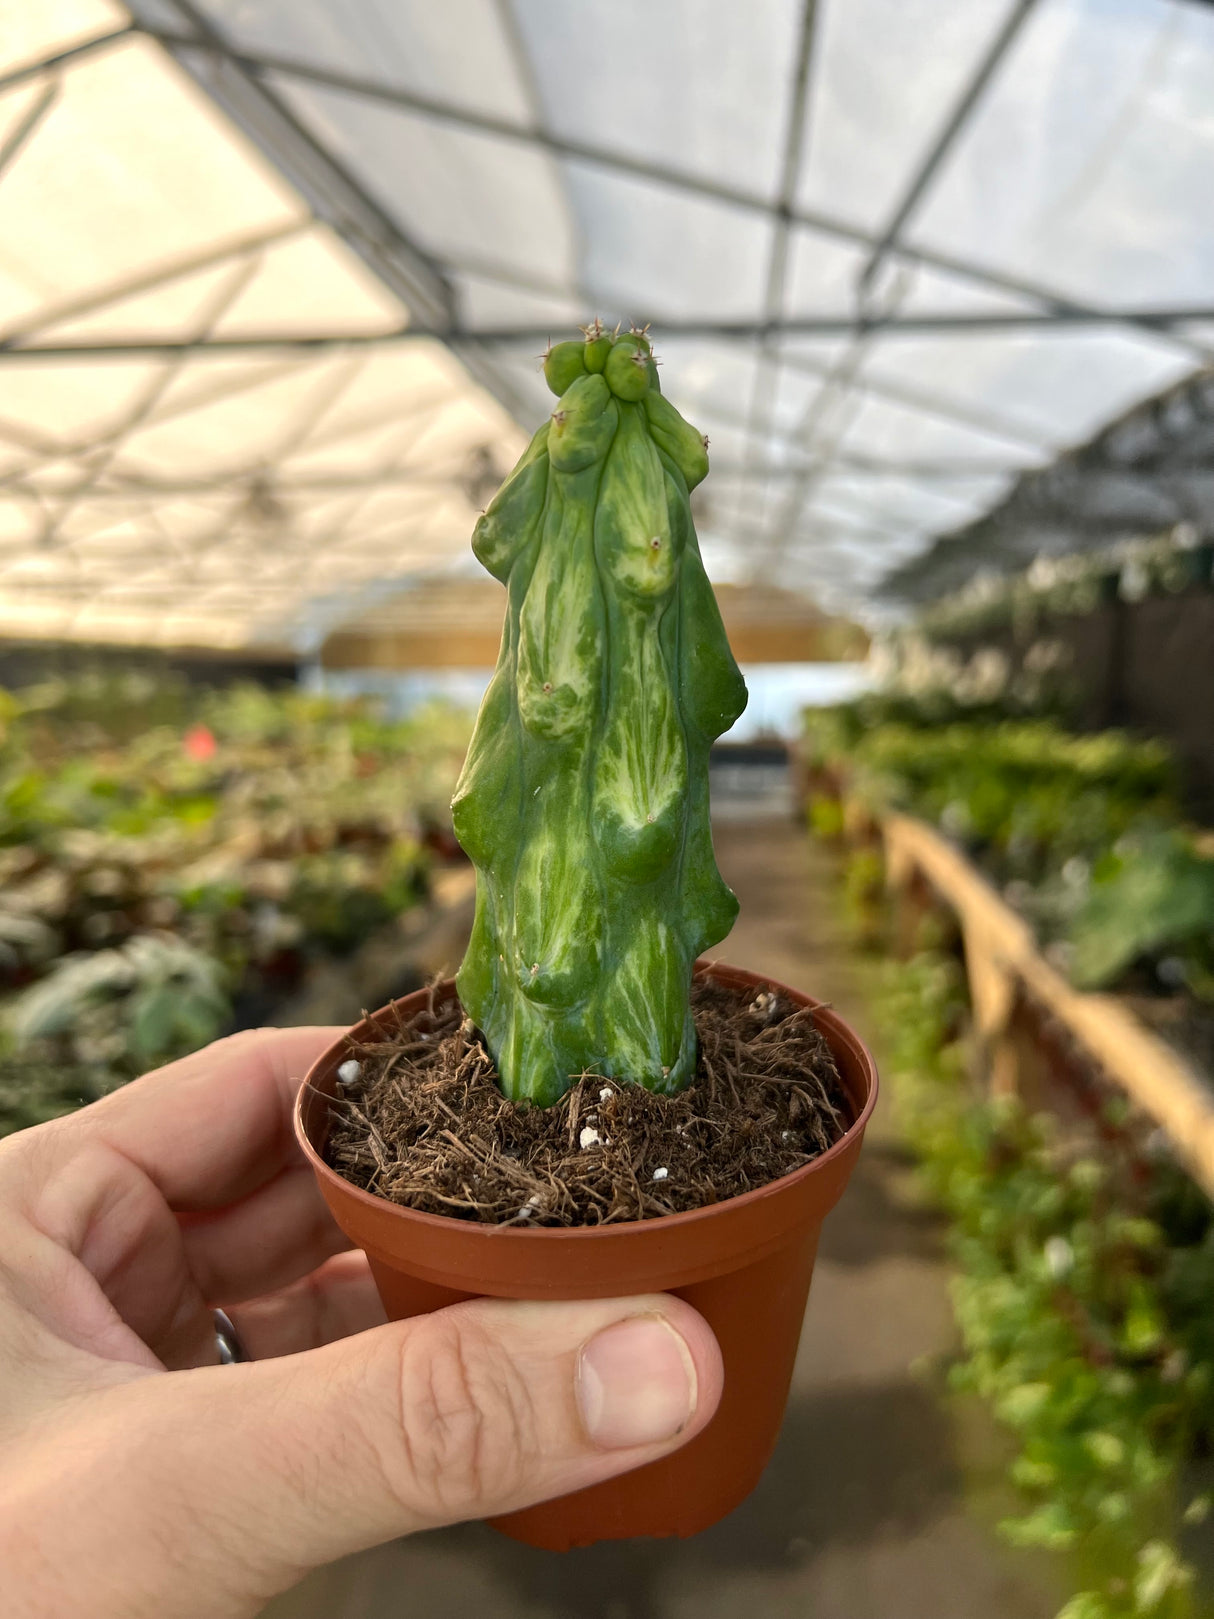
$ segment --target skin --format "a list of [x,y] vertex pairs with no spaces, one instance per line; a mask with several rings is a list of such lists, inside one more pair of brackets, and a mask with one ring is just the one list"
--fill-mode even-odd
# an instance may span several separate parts
[[[147,1076],[91,1107],[0,1142],[0,1550],[6,1619],[242,1619],[319,1564],[416,1530],[507,1511],[596,1482],[665,1454],[695,1435],[714,1413],[721,1389],[720,1353],[704,1321],[680,1301],[663,1295],[580,1304],[474,1301],[410,1322],[386,1323],[362,1254],[347,1250],[295,1145],[290,1119],[299,1077],[339,1031],[298,1029],[239,1035]],[[253,1361],[217,1366],[211,1307],[227,1308]]]

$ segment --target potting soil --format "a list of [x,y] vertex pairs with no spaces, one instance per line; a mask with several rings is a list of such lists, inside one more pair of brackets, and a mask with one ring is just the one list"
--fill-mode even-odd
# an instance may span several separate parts
[[437,1001],[385,1041],[355,1047],[343,1071],[325,1156],[332,1167],[354,1184],[402,1206],[493,1225],[566,1226],[637,1220],[693,1210],[755,1189],[799,1168],[840,1139],[851,1119],[834,1058],[809,1009],[795,1007],[774,990],[752,996],[700,977],[693,985],[692,1009],[699,1042],[694,1083],[675,1095],[660,1095],[617,1078],[587,1073],[551,1108],[513,1104],[498,1089],[494,1061],[457,1001]]

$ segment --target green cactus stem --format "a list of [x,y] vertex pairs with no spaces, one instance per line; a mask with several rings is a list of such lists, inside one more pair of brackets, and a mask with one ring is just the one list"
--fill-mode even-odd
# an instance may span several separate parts
[[709,825],[709,746],[741,714],[747,698],[699,552],[688,495],[709,470],[705,440],[662,395],[646,331],[611,336],[595,321],[582,341],[557,343],[545,356],[545,376],[559,401],[478,523],[471,543],[480,562],[508,588],[508,604],[499,661],[480,710],[453,806],[456,835],[477,868],[476,924],[457,981],[461,1002],[489,1043],[507,1096],[549,1106],[588,1070],[671,1093],[691,1081],[697,1053],[688,997],[694,959],[730,931],[738,904],[716,868]]

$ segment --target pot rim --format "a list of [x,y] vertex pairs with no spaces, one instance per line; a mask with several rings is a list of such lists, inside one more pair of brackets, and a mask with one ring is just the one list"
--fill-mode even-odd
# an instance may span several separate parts
[[329,1101],[333,1097],[312,1084],[312,1075],[330,1064],[337,1048],[348,1041],[353,1030],[371,1021],[409,997],[402,996],[358,1021],[312,1063],[299,1086],[293,1109],[295,1136],[315,1174],[340,1187],[343,1196],[372,1211],[391,1210],[413,1222],[439,1231],[454,1229],[503,1241],[542,1242],[605,1239],[629,1230],[665,1231],[764,1200],[813,1174],[845,1154],[864,1131],[876,1105],[879,1088],[878,1070],[869,1048],[832,1006],[767,975],[713,960],[702,963],[701,975],[711,977],[715,968],[738,974],[805,1004],[813,1011],[824,1011],[853,1038],[866,1059],[871,1079],[867,1096],[857,1116],[836,1143],[803,1166],[750,1191],[696,1209],[639,1220],[620,1221],[597,1225],[529,1228],[506,1224],[486,1224],[416,1210],[359,1188],[327,1164],[310,1140],[303,1119],[303,1107],[311,1089]]

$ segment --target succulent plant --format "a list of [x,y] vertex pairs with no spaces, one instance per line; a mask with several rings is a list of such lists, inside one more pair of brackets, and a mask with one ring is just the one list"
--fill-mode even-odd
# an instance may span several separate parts
[[709,745],[742,713],[747,697],[699,553],[688,496],[708,471],[707,443],[663,396],[647,332],[609,335],[596,321],[579,341],[558,343],[545,356],[545,378],[559,401],[478,523],[471,544],[482,565],[507,586],[508,602],[499,662],[482,704],[452,808],[456,835],[478,869],[476,920],[457,982],[462,1005],[487,1039],[507,1095],[549,1105],[587,1070],[674,1092],[693,1077],[696,1047],[688,997],[694,958],[729,932],[738,904],[715,865],[709,823]]

